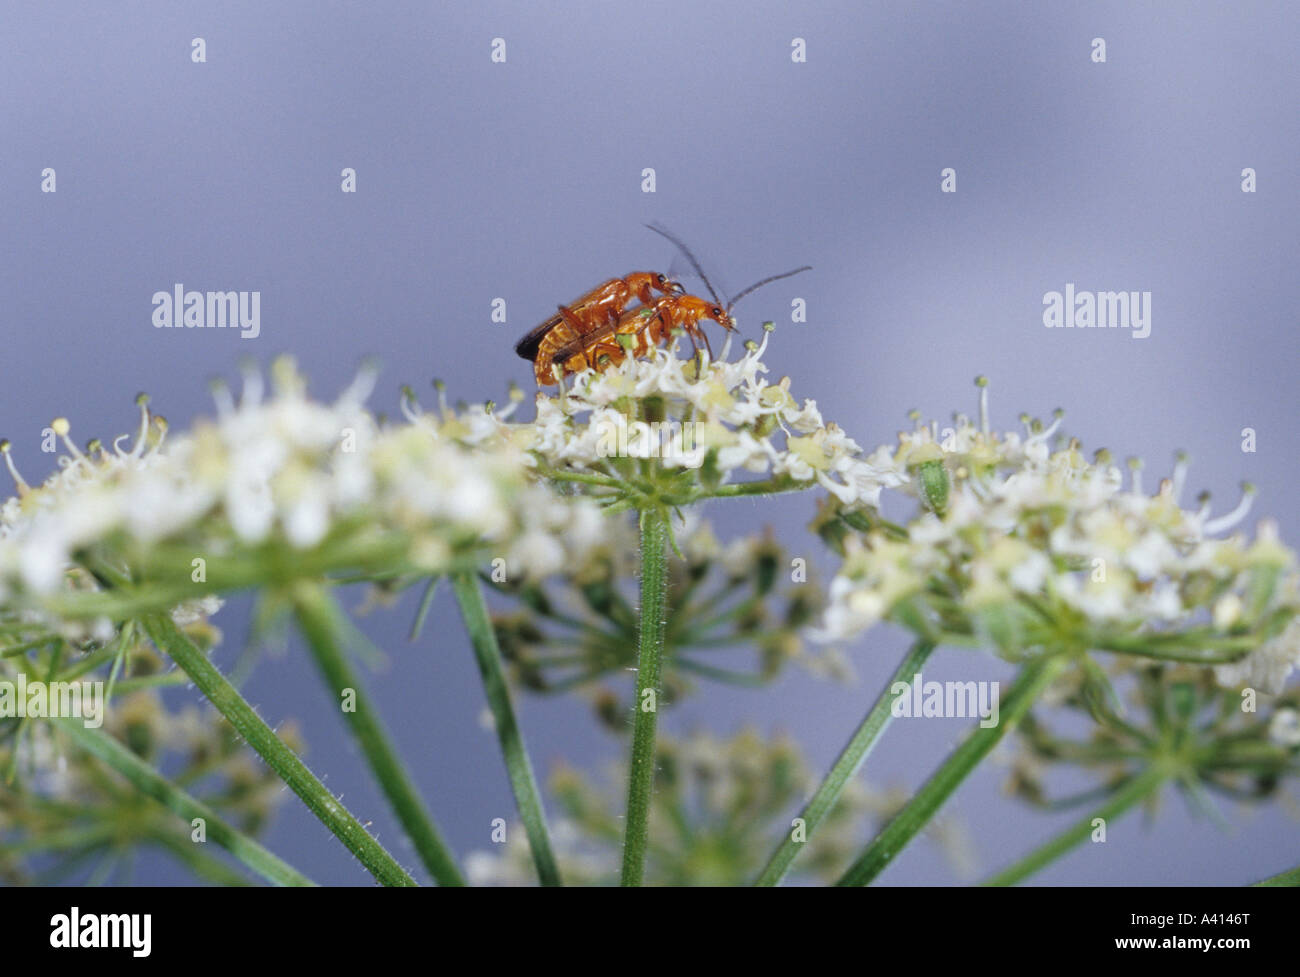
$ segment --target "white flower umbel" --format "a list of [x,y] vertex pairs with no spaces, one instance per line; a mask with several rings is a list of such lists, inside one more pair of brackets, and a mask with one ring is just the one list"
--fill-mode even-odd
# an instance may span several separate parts
[[1076,440],[1051,443],[1062,417],[1047,426],[1026,420],[1024,432],[990,432],[984,404],[978,424],[960,415],[949,429],[920,424],[871,456],[875,465],[906,477],[901,489],[917,501],[911,516],[901,524],[883,521],[875,509],[839,507],[823,516],[822,530],[838,525],[845,560],[831,586],[831,602],[818,635],[825,640],[848,639],[888,616],[949,639],[995,645],[1010,656],[1064,640],[1077,646],[1220,666],[1219,678],[1232,685],[1247,681],[1276,690],[1300,659],[1300,631],[1293,621],[1298,609],[1294,554],[1279,542],[1271,522],[1261,523],[1254,541],[1221,535],[1245,518],[1253,491],[1248,485],[1241,504],[1225,516],[1211,519],[1208,499],[1192,510],[1179,505],[1187,466],[1182,458],[1153,495],[1142,490],[1140,466],[1133,462],[1128,480],[1104,451],[1087,462]]
[[676,346],[652,350],[646,358],[629,357],[616,367],[579,373],[556,396],[538,392],[535,420],[521,425],[499,421],[495,434],[519,448],[530,449],[545,475],[584,484],[594,496],[634,483],[644,472],[644,462],[658,461],[657,469],[669,473],[694,473],[660,485],[659,500],[676,506],[713,495],[756,494],[821,486],[845,504],[875,504],[882,487],[903,481],[898,472],[864,457],[858,445],[833,423],[825,422],[812,399],[799,402],[791,395],[789,378],[769,384],[762,359],[771,332],[768,328],[761,343],[750,343],[739,360],[711,362],[703,352],[690,359],[679,358]]
[[[382,425],[362,406],[375,378],[368,368],[332,405],[312,400],[290,359],[274,363],[272,393],[265,395],[260,374],[249,372],[238,403],[223,386],[216,388],[217,416],[197,421],[188,433],[166,436],[167,424],[141,399],[139,433],[80,450],[71,439],[69,422],[60,418],[51,426],[67,448],[56,473],[35,489],[21,479],[6,442],[2,447],[19,492],[0,506],[0,600],[66,593],[69,570],[85,555],[94,556],[139,584],[157,580],[182,589],[192,582],[195,597],[223,588],[271,583],[287,574],[434,572],[460,559],[503,558],[508,574],[546,574],[563,565],[571,552],[598,540],[600,515],[589,502],[561,497],[533,477],[527,456],[505,445],[470,446],[460,435],[473,432],[475,421]],[[179,613],[186,620],[211,608],[194,603]]]

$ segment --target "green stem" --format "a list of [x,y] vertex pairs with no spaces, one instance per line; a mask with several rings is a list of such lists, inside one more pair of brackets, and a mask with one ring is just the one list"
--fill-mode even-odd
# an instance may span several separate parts
[[443,840],[380,719],[378,711],[362,688],[360,677],[352,665],[343,646],[348,629],[338,605],[321,585],[303,582],[293,587],[292,598],[298,623],[329,689],[336,697],[349,688],[354,694],[351,709],[343,712],[376,779],[430,874],[442,885],[464,885],[464,880],[449,849]]
[[623,487],[623,483],[619,480],[606,475],[561,470],[543,467],[539,469],[539,473],[546,477],[556,480],[597,486],[618,489]]
[[80,719],[54,719],[55,723],[82,749],[114,769],[143,794],[153,798],[188,822],[200,817],[205,822],[207,836],[230,853],[252,871],[274,884],[292,886],[311,886],[315,884],[261,845],[222,819],[218,814],[159,774],[134,753],[115,739],[97,730],[86,728]]
[[452,585],[475,655],[519,813],[523,822],[540,882],[545,886],[560,885],[560,877],[552,847],[540,793],[511,701],[498,642],[477,577],[471,571],[452,575]]
[[934,648],[933,644],[922,641],[913,645],[799,816],[804,823],[804,840],[796,841],[790,831],[771,857],[755,883],[760,886],[774,886],[782,880],[794,858],[811,837],[814,830],[831,810],[846,786],[857,773],[892,717],[892,705],[896,698],[893,689],[898,682],[909,685]]
[[427,584],[407,639],[413,642],[417,640],[423,629],[425,621],[432,605],[440,578],[437,574],[430,577]]
[[759,495],[771,495],[804,490],[816,483],[810,482],[797,482],[787,478],[745,482],[723,485],[702,491],[695,497],[699,499],[716,498],[741,497]]
[[1120,785],[1113,793],[1109,801],[1092,813],[1081,819],[1047,842],[984,882],[987,886],[1008,886],[1017,884],[1086,840],[1094,829],[1094,820],[1101,817],[1109,827],[1110,822],[1158,790],[1168,775],[1158,767],[1151,767]]
[[353,852],[365,868],[381,883],[387,885],[415,885],[414,881],[383,847],[325,787],[290,748],[286,746],[201,651],[176,626],[167,613],[149,616],[144,622],[151,639],[187,673],[199,689],[239,733],[336,837]]
[[1002,704],[999,723],[992,727],[977,727],[875,838],[838,881],[837,885],[865,885],[874,879],[929,821],[934,814],[979,762],[983,760],[1008,730],[1014,727],[1041,693],[1065,666],[1067,656],[1056,654],[1042,656],[1023,667]]
[[1238,661],[1257,643],[1257,639],[1251,639],[1228,646],[1228,650],[1217,653],[1206,653],[1201,647],[1184,650],[1174,647],[1164,650],[1158,645],[1138,639],[1131,644],[1115,640],[1104,641],[1093,646],[1099,650],[1164,661],[1171,661],[1203,665],[1230,664]]
[[649,815],[655,777],[657,712],[666,618],[666,554],[669,529],[667,512],[658,508],[642,510],[640,520],[640,584],[639,639],[633,738],[629,770],[629,784],[621,883],[625,886],[640,886],[643,880]]

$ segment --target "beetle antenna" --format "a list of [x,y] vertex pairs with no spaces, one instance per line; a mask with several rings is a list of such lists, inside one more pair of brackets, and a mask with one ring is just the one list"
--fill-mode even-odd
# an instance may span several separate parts
[[643,225],[673,243],[684,255],[688,260],[696,273],[702,280],[716,304],[720,305],[724,304],[713,287],[697,259],[687,246],[672,234],[662,227],[652,224]]
[[794,270],[765,278],[741,291],[732,299],[727,307],[728,316],[738,302],[744,297],[765,285],[781,279],[787,278],[811,269],[812,266],[804,266]]

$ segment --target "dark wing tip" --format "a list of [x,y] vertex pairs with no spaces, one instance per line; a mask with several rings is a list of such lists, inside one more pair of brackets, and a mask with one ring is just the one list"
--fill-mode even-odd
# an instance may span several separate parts
[[540,346],[540,337],[535,338],[527,336],[517,342],[514,348],[517,355],[526,360],[534,361]]
[[520,357],[534,362],[541,343],[547,334],[561,321],[562,316],[556,315],[535,327],[515,344],[515,351]]

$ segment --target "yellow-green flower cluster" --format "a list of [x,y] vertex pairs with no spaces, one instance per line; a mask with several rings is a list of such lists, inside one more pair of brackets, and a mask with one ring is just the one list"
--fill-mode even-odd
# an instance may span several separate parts
[[844,554],[819,636],[829,640],[846,640],[887,617],[941,637],[979,640],[1014,656],[1036,647],[1061,643],[1220,665],[1222,681],[1277,690],[1300,659],[1300,629],[1293,623],[1300,606],[1294,554],[1278,540],[1275,524],[1261,521],[1253,538],[1225,534],[1246,516],[1253,490],[1248,486],[1240,505],[1224,516],[1212,518],[1208,498],[1192,509],[1180,504],[1188,467],[1182,458],[1153,494],[1143,490],[1140,467],[1133,463],[1128,478],[1104,451],[1088,461],[1076,440],[1052,442],[1062,418],[1047,426],[1027,420],[1025,432],[997,433],[960,415],[951,428],[920,424],[871,456],[874,463],[907,478],[901,490],[913,498],[907,518],[887,522],[876,508],[827,506],[817,526]]

